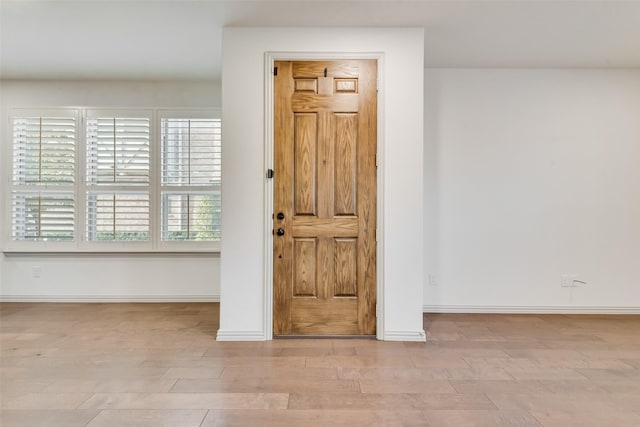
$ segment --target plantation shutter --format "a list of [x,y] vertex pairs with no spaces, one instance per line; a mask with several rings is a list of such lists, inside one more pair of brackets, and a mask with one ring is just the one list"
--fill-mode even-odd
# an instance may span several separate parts
[[151,147],[151,112],[124,112],[123,111],[87,111],[86,133],[86,241],[102,242],[113,241],[150,241]]
[[131,185],[148,184],[150,180],[149,168],[150,162],[150,118],[125,118],[105,117],[103,118],[88,118],[87,123],[87,180],[89,184],[108,184]]
[[162,218],[161,241],[211,241],[220,239],[220,224],[221,202],[220,192],[221,174],[221,119],[201,118],[161,118],[161,214]]
[[149,239],[149,193],[123,192],[118,193],[112,192],[89,192],[87,196],[87,236],[89,241],[144,241]]
[[18,117],[13,119],[13,185],[36,185],[73,184],[75,171],[75,117]]
[[13,171],[12,176],[11,209],[12,241],[70,241],[74,240],[75,218],[75,201],[74,192],[76,153],[76,111],[60,111],[43,114],[18,114],[12,118],[12,159]]

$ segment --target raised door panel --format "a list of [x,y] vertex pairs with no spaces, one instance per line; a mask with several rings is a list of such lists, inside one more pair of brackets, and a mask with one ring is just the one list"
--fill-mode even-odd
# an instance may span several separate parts
[[316,161],[317,139],[317,115],[313,113],[297,113],[294,117],[294,195],[295,215],[316,215]]

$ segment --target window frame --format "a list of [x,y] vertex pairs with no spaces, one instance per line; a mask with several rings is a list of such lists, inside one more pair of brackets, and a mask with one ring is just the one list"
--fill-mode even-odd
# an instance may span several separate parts
[[[89,251],[108,252],[128,252],[154,252],[154,211],[155,207],[153,203],[152,194],[154,190],[154,158],[153,153],[154,145],[154,111],[150,109],[136,109],[88,108],[83,110],[83,121],[81,130],[83,139],[82,146],[82,155],[79,165],[82,175],[77,196],[80,200],[82,210],[80,214],[81,224],[78,230],[82,249]],[[88,120],[102,117],[117,118],[149,118],[149,185],[98,184],[89,183],[87,175],[88,159],[88,143],[87,139],[88,129]],[[90,191],[97,193],[104,193],[125,194],[129,192],[149,192],[149,239],[144,241],[130,241],[112,240],[96,241],[87,239],[89,218],[88,209],[88,195]]]
[[[8,123],[3,136],[7,142],[3,144],[2,157],[4,159],[3,168],[6,178],[4,182],[1,202],[3,206],[3,236],[5,251],[26,252],[72,251],[78,247],[78,209],[79,205],[77,188],[80,177],[78,167],[79,151],[82,145],[80,140],[81,117],[78,109],[74,108],[13,108],[9,110]],[[23,117],[66,117],[73,118],[75,122],[75,136],[74,183],[69,185],[18,185],[13,182],[14,166],[13,162],[14,150],[13,132],[14,128],[14,119]],[[68,241],[28,240],[13,240],[13,191],[36,192],[42,190],[53,193],[72,192],[74,199],[74,238]]]
[[[162,198],[163,188],[168,187],[175,189],[175,192],[187,193],[191,190],[185,190],[179,191],[181,186],[173,185],[163,186],[162,181],[162,142],[161,138],[162,132],[162,119],[204,119],[221,120],[220,110],[181,110],[161,109],[156,112],[156,128],[158,148],[157,159],[153,163],[158,166],[156,172],[157,176],[153,179],[158,185],[155,202],[157,203],[157,220],[158,240],[157,244],[159,248],[168,250],[185,245],[191,246],[195,248],[206,248],[215,243],[219,252],[220,240],[212,241],[200,241],[162,240],[162,229],[163,225],[162,210]],[[213,191],[222,191],[222,183],[216,185],[202,186],[202,192]],[[168,189],[167,192],[174,192],[174,190]]]
[[[220,253],[220,240],[208,241],[162,241],[161,182],[161,118],[190,119],[221,119],[221,110],[217,108],[129,108],[73,107],[27,108],[15,107],[9,109],[8,124],[2,134],[4,140],[0,152],[2,156],[2,169],[5,175],[0,201],[4,220],[0,224],[2,231],[0,238],[3,252],[8,253],[184,253]],[[146,117],[139,114],[148,114],[150,120],[149,211],[149,225],[150,237],[149,241],[88,241],[87,236],[87,190],[101,186],[90,185],[87,181],[87,119],[97,114],[110,114],[116,117]],[[13,154],[14,150],[13,131],[14,117],[53,117],[57,115],[71,116],[75,118],[75,159],[74,182],[73,186],[74,204],[74,238],[70,241],[22,241],[13,239],[13,226],[12,209],[13,191],[17,187],[13,182]],[[104,192],[116,187],[118,191],[136,191],[142,186],[104,186]],[[58,191],[55,187],[49,191]]]

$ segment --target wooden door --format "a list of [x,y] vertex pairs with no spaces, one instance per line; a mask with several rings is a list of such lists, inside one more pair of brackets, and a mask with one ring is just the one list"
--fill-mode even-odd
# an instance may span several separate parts
[[274,125],[274,335],[373,335],[376,327],[376,152],[377,118],[377,60],[350,60],[346,61],[277,61],[274,79],[275,98]]

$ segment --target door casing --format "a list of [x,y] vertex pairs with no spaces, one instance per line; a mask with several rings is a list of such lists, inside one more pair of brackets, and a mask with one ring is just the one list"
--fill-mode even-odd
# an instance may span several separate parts
[[265,81],[265,120],[264,124],[265,132],[264,139],[265,143],[264,168],[265,175],[264,204],[264,233],[265,237],[263,250],[264,258],[264,292],[263,297],[264,335],[267,340],[273,339],[273,237],[272,231],[273,225],[273,180],[266,177],[267,170],[273,169],[274,161],[274,90],[273,73],[275,61],[320,60],[373,59],[377,59],[378,63],[377,146],[377,199],[376,203],[377,217],[376,231],[377,241],[376,247],[377,251],[376,263],[377,267],[376,280],[377,303],[376,308],[376,336],[378,340],[382,340],[384,336],[384,218],[384,113],[384,54],[380,52],[361,53],[337,52],[266,52],[264,73]]

